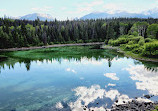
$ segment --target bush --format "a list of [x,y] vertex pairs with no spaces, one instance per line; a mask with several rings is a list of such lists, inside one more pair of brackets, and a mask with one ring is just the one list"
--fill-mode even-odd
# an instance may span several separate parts
[[154,57],[158,57],[158,41],[155,42],[150,43],[146,43],[145,46],[145,47],[142,53],[144,56]]
[[132,50],[135,48],[138,48],[140,46],[138,44],[135,44],[131,45],[127,45],[125,46],[125,50],[131,51]]
[[43,46],[45,44],[42,42],[37,45],[39,46]]
[[107,44],[108,44],[108,40],[105,40],[104,43]]
[[83,40],[78,40],[77,43],[83,43]]
[[136,48],[131,51],[136,54],[141,54],[143,52],[144,48],[145,47],[138,47],[140,48]]
[[111,38],[108,42],[109,45],[113,45],[113,40]]
[[128,44],[129,45],[131,45],[135,43],[133,41],[129,41]]
[[135,36],[133,35],[129,35],[128,38],[135,38]]
[[145,41],[145,43],[152,42],[154,40],[150,38],[146,38]]
[[132,34],[132,35],[137,36],[138,36],[138,32],[134,31]]
[[133,41],[134,43],[138,43],[139,41],[142,37],[140,36],[136,36],[138,37],[128,38],[128,41]]
[[50,41],[50,45],[53,45],[55,43],[51,42]]
[[143,46],[145,42],[144,38],[141,38],[138,43],[140,46]]
[[128,35],[122,35],[118,38],[128,38]]
[[124,44],[128,43],[127,39],[125,38],[119,38],[116,40],[111,40],[110,43],[111,45],[116,46],[121,46],[119,45]]

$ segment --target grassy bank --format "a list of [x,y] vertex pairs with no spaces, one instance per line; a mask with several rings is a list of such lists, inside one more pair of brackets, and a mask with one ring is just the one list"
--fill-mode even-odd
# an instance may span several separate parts
[[118,52],[125,53],[123,54],[127,57],[130,57],[134,59],[145,61],[158,62],[158,59],[156,58],[151,58],[142,56],[138,54],[135,54],[130,51],[126,51],[119,47],[115,46],[106,45],[102,48],[107,49],[114,49],[118,51]]
[[122,35],[124,36],[120,36],[118,39],[114,40],[110,40],[108,41],[108,45],[103,48],[107,48],[116,49],[124,53],[126,56],[131,57],[135,59],[147,61],[158,62],[158,40],[149,38],[145,38],[141,36],[127,35]]
[[158,111],[158,105],[154,107],[156,108],[152,111]]

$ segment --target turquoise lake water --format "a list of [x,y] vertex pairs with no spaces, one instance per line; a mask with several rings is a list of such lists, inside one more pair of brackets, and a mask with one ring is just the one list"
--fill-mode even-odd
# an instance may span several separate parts
[[[97,49],[93,48],[93,46],[80,46],[76,47],[68,47],[54,48],[25,51],[12,52],[8,54],[6,54],[9,58],[0,62],[0,111],[56,111],[82,111],[85,106],[92,110],[97,111],[103,111],[107,108],[109,108],[118,100],[120,104],[124,101],[126,102],[136,97],[141,101],[141,100],[150,101],[154,101],[158,100],[158,64],[149,62],[143,62],[129,58],[113,50]],[[155,95],[149,100],[143,97],[145,94]]]

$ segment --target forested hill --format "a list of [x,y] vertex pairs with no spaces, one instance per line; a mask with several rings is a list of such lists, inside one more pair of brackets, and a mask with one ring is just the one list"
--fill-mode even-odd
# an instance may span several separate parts
[[73,43],[92,42],[96,42],[108,40],[113,39],[117,39],[120,35],[124,35],[131,34],[142,36],[145,38],[150,37],[154,39],[158,39],[158,23],[158,19],[154,19],[150,18],[146,19],[131,18],[104,19],[92,20],[88,20],[60,21],[55,20],[50,22],[46,21],[45,22],[41,21],[38,19],[34,21],[20,20],[15,20],[4,18],[6,19],[0,18],[0,48],[24,47],[35,46],[49,45],[61,43]]

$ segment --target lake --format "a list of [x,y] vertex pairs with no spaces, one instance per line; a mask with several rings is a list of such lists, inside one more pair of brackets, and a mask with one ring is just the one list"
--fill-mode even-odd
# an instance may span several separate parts
[[[136,97],[140,100],[150,101],[154,101],[158,100],[158,63],[146,62],[140,61],[125,57],[124,55],[120,53],[115,50],[111,50],[99,49],[98,46],[73,46],[69,47],[62,47],[24,51],[8,52],[2,54],[9,57],[5,60],[0,61],[0,111],[67,111],[79,111],[86,110],[85,107],[92,110],[97,111],[104,111],[106,108],[110,108],[117,99],[119,103],[127,102],[132,99]],[[153,96],[150,100],[143,97],[148,94]]]

